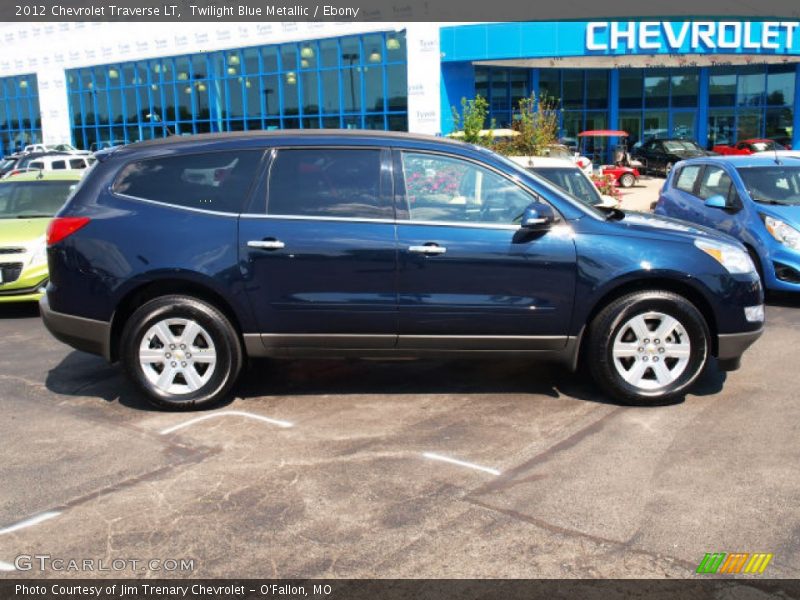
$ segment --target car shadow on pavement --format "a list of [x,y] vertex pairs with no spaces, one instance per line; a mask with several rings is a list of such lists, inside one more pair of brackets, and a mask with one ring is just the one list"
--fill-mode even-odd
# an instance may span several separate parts
[[[134,386],[126,377],[120,365],[110,365],[103,358],[78,351],[72,351],[57,365],[48,372],[44,385],[52,392],[67,396],[97,398],[109,403],[116,402],[125,407],[142,411],[159,411],[160,409],[150,404],[142,393],[137,391]],[[233,400],[229,400],[210,408],[218,408],[227,404]]]
[[[248,401],[280,396],[345,395],[428,395],[432,394],[461,395],[541,395],[555,400],[567,398],[608,405],[621,404],[603,395],[584,371],[574,373],[562,365],[518,359],[496,360],[420,360],[398,361],[346,360],[272,360],[260,359],[251,361],[237,385],[235,397]],[[119,365],[109,365],[101,358],[74,350],[48,372],[45,383],[48,390],[65,396],[97,398],[109,403],[116,402],[133,410],[158,411],[128,380]],[[713,363],[692,389],[691,393],[698,396],[713,395],[722,389],[726,374],[717,370]],[[216,409],[232,403],[231,399],[209,408]],[[682,404],[682,399],[670,404]]]

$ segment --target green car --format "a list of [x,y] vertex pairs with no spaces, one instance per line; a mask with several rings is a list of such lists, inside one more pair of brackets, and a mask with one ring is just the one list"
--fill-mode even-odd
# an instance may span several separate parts
[[79,171],[64,170],[52,172],[27,172],[0,181],[0,303],[36,301],[42,296],[48,279],[48,271],[45,236],[47,227],[51,219],[64,203],[83,173]]

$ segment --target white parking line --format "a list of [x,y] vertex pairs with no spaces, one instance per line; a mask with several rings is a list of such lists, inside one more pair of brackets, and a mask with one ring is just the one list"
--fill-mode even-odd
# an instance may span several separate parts
[[423,456],[429,459],[436,460],[485,472],[497,476],[501,474],[499,470],[456,459],[430,452],[424,452]]
[[0,535],[3,535],[26,528],[56,517],[61,514],[60,512],[50,511],[29,518],[9,526],[0,530]]
[[162,436],[207,420],[221,417],[232,416],[242,417],[260,421],[283,428],[289,428],[294,427],[292,423],[286,421],[274,419],[255,414],[242,411],[226,411],[215,413],[196,418],[167,428],[159,432]]
[[15,571],[16,569],[14,565],[3,561],[0,561],[0,571],[7,572]]

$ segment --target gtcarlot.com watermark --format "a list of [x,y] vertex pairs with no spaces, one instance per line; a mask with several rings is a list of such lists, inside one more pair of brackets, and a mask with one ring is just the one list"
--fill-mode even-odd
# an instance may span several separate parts
[[78,559],[72,558],[57,557],[47,554],[21,554],[15,557],[13,564],[17,571],[86,572],[141,572],[145,571],[158,572],[193,572],[195,568],[195,563],[194,559],[153,558],[149,559],[125,558],[82,558]]

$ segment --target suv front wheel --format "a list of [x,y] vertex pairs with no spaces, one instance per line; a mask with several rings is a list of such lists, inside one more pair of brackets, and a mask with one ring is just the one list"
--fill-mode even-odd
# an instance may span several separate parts
[[121,340],[121,360],[130,378],[152,403],[163,408],[184,410],[208,406],[225,398],[235,383],[243,364],[243,354],[236,331],[224,314],[206,302],[186,296],[172,295],[150,300],[133,313],[125,325]]
[[710,347],[710,336],[707,324],[698,309],[684,297],[668,291],[640,291],[618,298],[602,309],[590,325],[587,356],[594,379],[611,397],[623,403],[645,405],[664,404],[677,399],[693,384],[707,366]]

